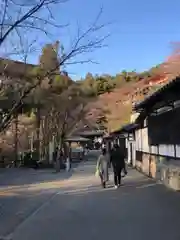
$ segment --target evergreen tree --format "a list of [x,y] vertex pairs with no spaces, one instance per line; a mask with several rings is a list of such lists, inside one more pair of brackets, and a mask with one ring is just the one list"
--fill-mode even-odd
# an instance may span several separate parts
[[53,44],[46,44],[44,48],[42,49],[42,53],[39,60],[40,67],[46,74],[46,72],[50,72],[49,76],[48,76],[51,81],[53,80],[55,75],[60,74],[59,61],[58,56],[59,42],[57,41]]

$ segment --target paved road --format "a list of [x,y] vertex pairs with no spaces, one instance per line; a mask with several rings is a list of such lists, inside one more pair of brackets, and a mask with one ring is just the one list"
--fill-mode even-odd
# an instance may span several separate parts
[[[71,177],[67,178],[63,181],[59,179],[54,181],[41,183],[29,186],[26,191],[35,201],[41,200],[26,216],[12,231],[8,237],[14,240],[41,240],[58,239],[68,240],[72,239],[87,240],[93,239],[101,240],[117,239],[136,240],[170,240],[180,240],[180,203],[180,195],[151,180],[148,179],[134,170],[130,170],[128,176],[124,181],[123,186],[117,190],[111,187],[111,183],[106,190],[100,188],[98,180],[94,176],[94,164],[81,164],[76,168]],[[13,189],[13,191],[20,196],[26,193],[24,189]],[[37,193],[38,197],[34,197]],[[10,199],[14,199],[13,195]],[[22,211],[26,212],[26,208]]]
[[63,182],[72,177],[72,172],[68,173],[62,172],[55,174],[53,170],[42,170],[38,171],[29,169],[9,169],[1,171],[0,176],[0,240],[1,236],[5,236],[14,231],[15,228],[45,202],[49,200],[59,189],[59,185],[65,183]]

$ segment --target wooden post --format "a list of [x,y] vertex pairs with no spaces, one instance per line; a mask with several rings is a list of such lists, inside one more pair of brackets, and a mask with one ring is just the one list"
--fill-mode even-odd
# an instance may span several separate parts
[[69,154],[68,155],[70,163],[70,167],[71,165],[72,159],[72,155],[71,142],[69,140],[69,144],[68,148],[69,148],[68,152]]
[[14,124],[15,122],[14,127],[15,132],[14,137],[14,155],[15,153],[14,160],[14,167],[17,167],[18,157],[18,114],[16,113],[15,112],[14,117],[15,121]]
[[71,163],[72,161],[72,155],[71,142],[69,142],[69,157]]
[[36,128],[36,147],[37,159],[35,160],[39,161],[40,159],[40,108],[39,103],[37,107],[37,111],[36,118],[37,116],[36,125],[37,123]]

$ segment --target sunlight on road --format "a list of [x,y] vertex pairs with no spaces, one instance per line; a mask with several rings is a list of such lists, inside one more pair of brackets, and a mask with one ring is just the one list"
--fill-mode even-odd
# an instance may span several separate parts
[[70,179],[54,181],[47,182],[43,182],[31,184],[18,185],[14,186],[0,187],[0,196],[15,196],[21,194],[19,193],[23,193],[32,192],[33,193],[37,191],[49,190],[53,189],[57,189],[65,187],[72,187],[76,185],[80,185],[81,186],[84,184],[86,184],[91,181],[92,183],[97,182],[97,181],[96,177],[92,182],[92,176],[88,176],[87,178],[85,175],[85,177]]
[[[38,183],[26,184],[11,186],[6,186],[0,187],[0,196],[4,197],[7,196],[16,196],[26,194],[32,194],[34,195],[39,193],[43,191],[53,190],[58,191],[64,188],[73,188],[78,185],[78,188],[83,188],[91,183],[93,185],[99,185],[99,179],[94,176],[92,174],[87,176],[87,175],[75,177],[74,176],[68,179],[61,179],[53,181],[39,182]],[[130,175],[125,177],[128,180],[130,180],[134,177]],[[140,177],[139,178],[139,184],[141,181],[141,177],[144,182],[144,177],[142,176]],[[112,174],[111,173],[110,179],[112,178]],[[75,191],[74,189],[71,191]],[[126,187],[128,187],[127,184]]]
[[14,192],[0,191],[0,197],[9,197],[18,196],[19,194]]

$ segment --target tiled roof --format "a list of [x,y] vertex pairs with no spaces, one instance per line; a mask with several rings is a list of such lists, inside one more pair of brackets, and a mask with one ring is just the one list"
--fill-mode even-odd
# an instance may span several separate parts
[[153,106],[157,101],[161,101],[163,98],[164,93],[166,93],[168,91],[177,90],[177,86],[180,86],[180,77],[178,77],[172,80],[168,83],[159,89],[151,95],[147,97],[142,101],[140,103],[136,103],[134,106],[134,110],[136,111],[149,107]]

